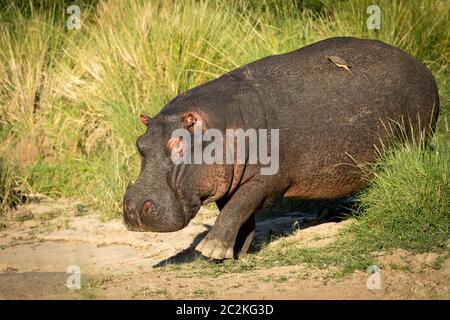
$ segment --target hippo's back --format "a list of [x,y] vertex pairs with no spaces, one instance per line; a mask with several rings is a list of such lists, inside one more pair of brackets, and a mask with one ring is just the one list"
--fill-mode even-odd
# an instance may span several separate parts
[[[436,122],[439,105],[437,89],[432,75],[423,64],[405,52],[379,41],[350,38],[331,38],[286,54],[265,58],[231,72],[232,76],[245,78],[261,98],[259,107],[247,107],[249,113],[256,113],[266,119],[268,128],[280,128],[280,176],[291,181],[292,186],[286,195],[308,198],[323,198],[336,197],[353,192],[366,183],[361,177],[361,171],[354,163],[374,162],[376,156],[375,145],[380,147],[380,140],[389,137],[388,126],[394,122],[404,123],[408,126],[410,121],[415,133]],[[246,126],[251,127],[250,119]]]

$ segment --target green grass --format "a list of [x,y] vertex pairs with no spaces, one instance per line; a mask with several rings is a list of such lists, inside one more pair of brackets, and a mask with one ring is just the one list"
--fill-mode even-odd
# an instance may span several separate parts
[[376,166],[372,183],[361,195],[356,224],[342,235],[337,243],[321,250],[296,248],[295,244],[287,243],[282,250],[273,252],[268,247],[244,262],[228,262],[213,268],[244,270],[266,265],[308,262],[321,266],[338,265],[345,271],[364,267],[373,261],[370,251],[402,246],[410,251],[441,250],[448,236],[449,162],[449,57],[450,3],[444,0],[378,1],[382,14],[381,30],[366,30],[367,7],[372,1],[305,0],[224,1],[177,0],[169,1],[78,1],[81,11],[81,30],[67,31],[65,9],[73,2],[41,0],[36,2],[20,1],[0,5],[0,189],[1,210],[7,209],[31,193],[43,193],[53,197],[68,196],[79,197],[100,209],[106,218],[116,218],[120,213],[122,195],[129,180],[137,176],[140,162],[134,144],[136,138],[144,129],[137,120],[142,112],[154,115],[174,96],[236,67],[270,54],[283,53],[331,36],[349,35],[379,39],[399,47],[419,58],[431,69],[437,80],[441,99],[440,119],[431,145],[426,148],[418,144],[402,145],[389,149]]
[[8,208],[14,207],[22,201],[22,197],[23,193],[29,191],[29,187],[21,172],[14,165],[11,161],[0,156],[0,220],[4,210]]

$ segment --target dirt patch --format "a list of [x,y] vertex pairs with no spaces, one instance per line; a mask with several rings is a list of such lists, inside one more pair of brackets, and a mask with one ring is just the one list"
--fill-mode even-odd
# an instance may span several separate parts
[[[390,254],[379,253],[381,286],[377,289],[369,290],[367,285],[368,273],[356,272],[344,279],[332,279],[328,271],[301,265],[218,275],[197,275],[185,270],[172,271],[154,267],[169,263],[181,263],[192,256],[193,249],[215,222],[217,211],[204,207],[186,229],[171,233],[136,233],[127,231],[120,219],[102,222],[100,215],[90,210],[81,203],[73,200],[63,199],[56,201],[47,200],[23,206],[6,217],[7,229],[0,230],[0,298],[9,299],[61,298],[66,299],[80,298],[119,299],[297,299],[378,299],[449,298],[450,262],[433,252],[414,256],[400,249]],[[254,250],[258,250],[259,244],[278,234],[288,232],[288,237],[306,247],[320,247],[333,243],[340,229],[352,222],[327,222],[327,217],[310,215],[295,212],[258,222]],[[82,287],[79,291],[66,288],[67,268],[74,265],[81,269]]]
[[[346,226],[352,223],[352,220],[346,220],[338,223],[336,222],[327,222],[308,228],[298,230],[291,235],[288,239],[299,243],[300,246],[306,248],[316,248],[323,247],[335,241],[336,237],[341,230]],[[286,239],[270,242],[270,246],[274,246],[278,245],[279,241],[282,241]]]

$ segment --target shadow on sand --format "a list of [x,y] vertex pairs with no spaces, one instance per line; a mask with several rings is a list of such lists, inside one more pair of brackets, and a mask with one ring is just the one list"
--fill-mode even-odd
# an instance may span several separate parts
[[[281,236],[288,236],[299,229],[303,229],[320,224],[330,222],[337,222],[341,221],[349,214],[356,204],[353,197],[341,198],[343,199],[304,201],[293,199],[281,199],[271,208],[259,210],[256,214],[256,228],[255,237],[250,248],[249,253],[254,253],[260,251],[263,244],[268,243]],[[198,243],[205,237],[211,226],[203,225],[209,229],[197,235],[188,248],[171,257],[161,261],[152,268],[157,268],[165,266],[169,264],[181,264],[191,262],[199,258],[203,258],[195,249]]]

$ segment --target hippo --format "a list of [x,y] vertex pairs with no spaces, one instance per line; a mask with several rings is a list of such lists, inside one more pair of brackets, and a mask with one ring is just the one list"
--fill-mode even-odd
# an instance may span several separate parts
[[[255,212],[262,208],[270,207],[278,198],[313,199],[332,199],[354,194],[369,183],[362,166],[374,163],[384,147],[402,136],[413,137],[432,134],[439,110],[439,98],[436,84],[430,71],[418,60],[402,50],[377,40],[369,40],[350,37],[336,37],[320,41],[288,53],[266,57],[226,73],[216,79],[193,88],[173,98],[152,118],[141,114],[141,120],[146,126],[146,132],[135,140],[137,149],[142,158],[140,172],[135,182],[128,186],[123,199],[124,224],[131,231],[172,232],[184,228],[204,204],[215,202],[220,212],[214,225],[195,248],[204,256],[214,260],[238,258],[247,253],[255,232]],[[275,147],[268,148],[278,163],[271,174],[263,171],[268,165],[254,159],[255,148],[250,148],[249,135],[244,137],[244,146],[232,144],[230,161],[201,162],[178,161],[198,146],[204,151],[214,139],[197,140],[196,144],[188,143],[189,138],[212,129],[226,137],[215,145],[227,144],[237,136],[227,132],[246,132],[251,129],[255,132],[267,132],[259,141],[274,142]],[[174,135],[179,129],[191,136]],[[216,156],[225,158],[230,154],[217,152]],[[243,161],[237,161],[238,148]]]

